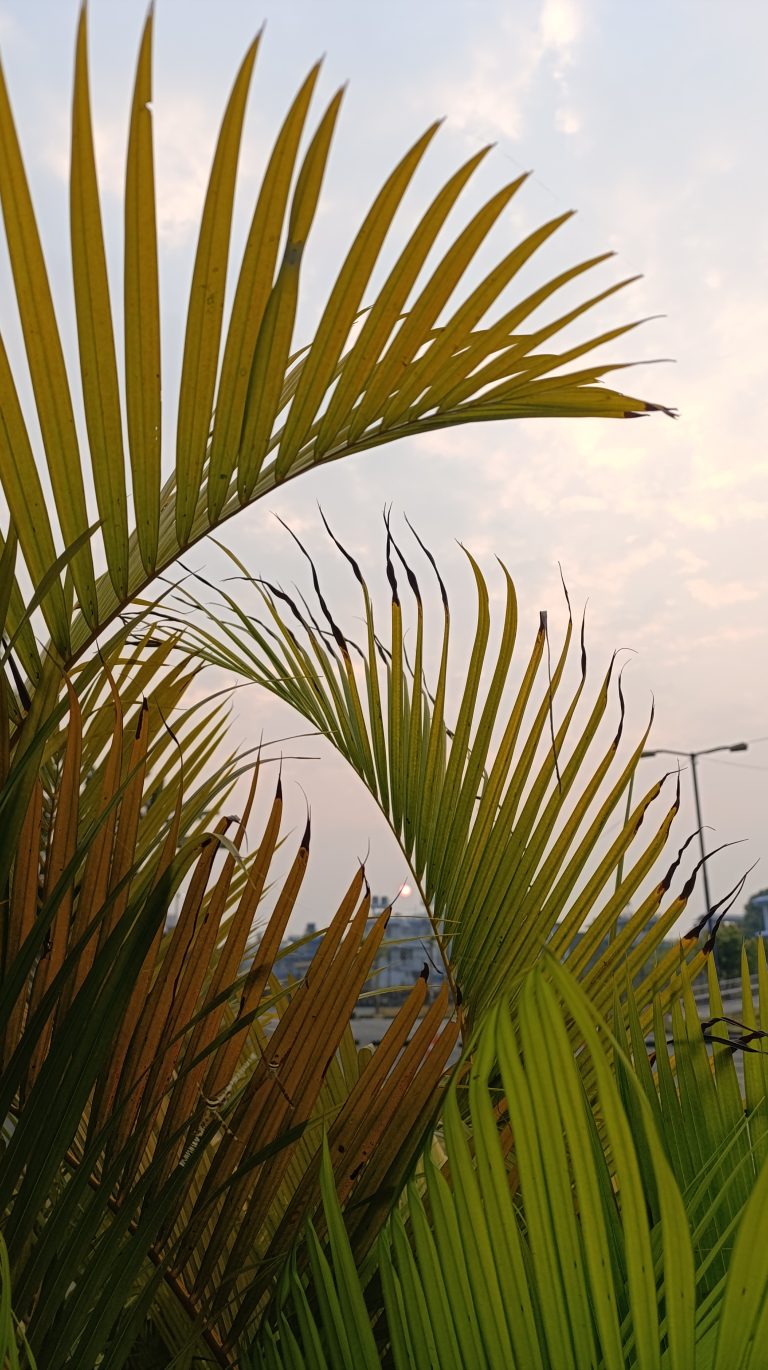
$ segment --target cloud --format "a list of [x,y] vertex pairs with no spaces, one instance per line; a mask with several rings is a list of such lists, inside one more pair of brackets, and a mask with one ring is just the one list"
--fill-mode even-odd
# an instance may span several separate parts
[[198,229],[213,153],[214,116],[209,108],[193,96],[163,99],[155,122],[156,136],[156,171],[158,191],[157,213],[159,239],[172,247],[186,241]]
[[541,43],[545,50],[555,49],[563,60],[572,60],[573,51],[581,38],[584,26],[584,15],[578,0],[544,0],[539,27]]
[[545,74],[554,85],[558,100],[554,120],[557,131],[573,136],[582,129],[582,116],[570,103],[566,69],[575,64],[585,27],[585,14],[581,0],[545,0],[543,6],[517,7],[504,14],[492,41],[483,36],[471,45],[460,75],[451,74],[437,88],[433,85],[421,93],[420,99],[450,109],[449,124],[473,138],[489,136],[511,141],[519,141],[526,132],[526,111],[531,105],[531,96],[538,81]]
[[692,597],[699,602],[708,606],[720,608],[753,601],[761,598],[761,590],[753,584],[737,580],[725,581],[715,581],[702,578],[686,580],[686,585]]
[[581,131],[582,125],[582,118],[574,109],[562,107],[555,112],[555,125],[558,131],[568,136],[572,136],[577,134]]
[[602,511],[608,507],[607,502],[601,495],[574,494],[566,496],[559,501],[560,510],[579,512]]
[[[196,238],[212,163],[221,110],[219,106],[191,93],[162,90],[153,104],[156,199],[158,238],[161,245],[173,250]],[[99,109],[94,124],[95,153],[101,194],[122,204],[124,198],[129,116],[126,108],[112,114]],[[41,149],[44,163],[60,182],[68,183],[70,170],[69,126],[67,120],[60,117],[49,120],[54,132]],[[261,148],[249,146],[247,157],[243,156],[238,181],[240,191],[253,185]]]

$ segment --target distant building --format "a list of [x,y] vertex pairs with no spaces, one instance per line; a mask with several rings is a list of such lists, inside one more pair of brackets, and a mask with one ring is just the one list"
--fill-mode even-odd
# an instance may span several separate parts
[[306,926],[303,934],[291,938],[282,944],[281,951],[275,965],[275,971],[281,980],[289,979],[300,980],[306,975],[322,938],[322,932],[318,932],[315,922],[309,922]]
[[752,896],[749,902],[753,909],[760,913],[762,917],[763,925],[758,935],[765,939],[768,939],[768,891]]
[[[404,999],[423,970],[427,966],[428,999],[434,999],[445,977],[442,959],[429,919],[422,904],[418,903],[412,913],[393,912],[363,992],[361,1003],[368,1008],[398,1005]],[[308,922],[302,935],[294,935],[283,943],[275,968],[278,978],[301,980],[309,971],[323,934],[314,922]],[[369,927],[389,906],[391,901],[387,895],[372,895]],[[633,917],[632,909],[626,909],[616,920],[614,936],[621,933]],[[593,965],[607,948],[608,940],[604,938],[591,956],[589,964]],[[581,930],[572,937],[575,946],[585,933]],[[666,950],[666,941],[659,950]]]
[[442,959],[429,919],[423,909],[413,914],[391,916],[384,939],[375,959],[368,989],[378,995],[380,991],[392,1000],[397,992],[404,997],[426,966],[429,997],[434,997],[444,978]]
[[[444,977],[441,957],[426,913],[421,905],[413,914],[392,914],[384,939],[375,959],[364,993],[366,1004],[371,1005],[381,997],[394,1004],[408,993],[426,965],[428,969],[427,980],[430,998],[434,997]],[[309,922],[301,936],[293,936],[283,944],[275,969],[280,978],[300,980],[308,973],[322,936],[314,922]],[[390,904],[388,896],[374,895],[371,900],[370,926]]]

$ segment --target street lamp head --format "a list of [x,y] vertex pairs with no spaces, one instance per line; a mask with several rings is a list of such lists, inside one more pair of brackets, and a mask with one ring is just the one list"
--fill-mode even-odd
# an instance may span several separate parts
[[742,752],[748,749],[748,742],[739,742],[734,744],[728,744],[692,752],[681,751],[677,749],[663,748],[642,751],[641,759],[654,757],[661,754],[687,757],[695,767],[696,759],[702,756],[708,756],[713,753],[725,751],[734,752]]

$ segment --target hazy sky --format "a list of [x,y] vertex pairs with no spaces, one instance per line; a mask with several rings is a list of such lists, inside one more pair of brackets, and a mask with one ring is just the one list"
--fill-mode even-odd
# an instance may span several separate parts
[[[691,749],[768,736],[766,621],[768,562],[764,380],[768,310],[765,161],[767,12],[761,3],[697,0],[627,5],[588,0],[360,4],[350,0],[158,0],[154,98],[164,305],[165,394],[174,387],[198,217],[220,116],[235,70],[251,36],[267,20],[250,102],[235,237],[242,243],[265,148],[309,64],[326,52],[320,97],[350,79],[321,210],[307,257],[305,329],[309,329],[361,217],[393,163],[435,115],[448,116],[404,214],[402,233],[456,164],[487,140],[498,144],[463,199],[463,216],[523,167],[535,173],[495,231],[485,264],[531,227],[571,207],[580,212],[546,249],[531,276],[539,280],[609,247],[619,254],[599,281],[642,272],[644,278],[595,316],[594,327],[663,314],[611,349],[616,360],[674,358],[676,364],[637,369],[626,388],[680,408],[677,423],[657,416],[633,423],[536,421],[444,432],[370,453],[296,483],[231,524],[233,544],[257,572],[292,577],[299,566],[270,510],[312,533],[318,496],[335,526],[371,570],[381,567],[380,510],[386,500],[407,512],[439,555],[461,605],[465,574],[454,538],[487,561],[500,554],[516,578],[526,645],[543,606],[560,613],[557,562],[562,562],[575,605],[589,598],[590,648],[601,665],[614,645],[637,649],[625,678],[638,731],[656,694],[655,746]],[[0,40],[65,336],[73,341],[66,213],[71,63],[78,5],[72,0],[0,0]],[[310,746],[321,762],[295,771],[309,792],[315,817],[314,884],[301,913],[321,919],[370,839],[373,883],[391,891],[405,870],[372,805],[329,752]],[[90,7],[92,81],[111,270],[119,284],[122,182],[133,66],[144,12],[142,0],[94,0]],[[752,861],[763,858],[748,887],[768,886],[768,744],[760,741],[745,754],[701,761],[701,787],[709,840],[749,839],[712,867],[712,888],[721,891]],[[252,693],[238,704],[238,732],[252,737],[285,729],[286,715]],[[12,346],[17,335],[4,252],[0,266],[2,326]],[[693,826],[686,775],[682,831]]]

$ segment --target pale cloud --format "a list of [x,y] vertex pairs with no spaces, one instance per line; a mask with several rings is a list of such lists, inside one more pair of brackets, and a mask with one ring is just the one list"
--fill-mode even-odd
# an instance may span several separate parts
[[523,134],[525,96],[535,73],[528,62],[516,71],[515,79],[500,83],[496,55],[491,51],[475,50],[471,73],[458,87],[452,86],[449,94],[436,93],[431,103],[436,107],[447,105],[450,109],[449,124],[470,136],[492,136],[517,141]]
[[[763,622],[756,622],[737,624],[720,624],[714,633],[702,635],[697,639],[696,646],[698,652],[703,647],[710,647],[715,651],[722,648],[724,643],[730,643],[739,644],[753,642],[762,647],[765,641],[765,630]],[[689,647],[689,656],[692,655]]]
[[580,512],[603,510],[608,507],[605,498],[599,495],[573,494],[565,497],[559,501],[561,510]]
[[581,38],[584,26],[584,16],[582,7],[578,0],[545,0],[542,9],[539,30],[542,44],[545,49],[556,49],[563,60],[571,60],[574,48]]
[[[197,234],[214,151],[219,111],[192,93],[162,93],[153,104],[155,155],[156,204],[158,238],[161,245],[172,250],[184,245]],[[112,116],[99,112],[94,131],[95,150],[101,195],[122,202],[125,190],[128,120],[128,111],[122,110]],[[50,118],[52,133],[43,148],[43,162],[59,181],[68,182],[70,171],[69,127],[64,118]]]
[[493,136],[512,141],[521,140],[526,127],[526,109],[537,81],[546,73],[553,82],[561,101],[554,116],[556,129],[567,135],[577,134],[582,128],[582,115],[568,103],[568,85],[564,70],[575,63],[585,26],[584,10],[580,0],[546,0],[538,15],[535,6],[524,13],[518,9],[505,13],[501,23],[501,37],[497,32],[492,42],[482,37],[471,47],[462,78],[451,77],[422,91],[419,99],[449,110],[449,124],[472,137]]
[[761,598],[761,590],[753,584],[737,580],[719,581],[697,578],[686,581],[687,588],[694,599],[708,606],[721,608],[754,601]]
[[180,245],[197,232],[213,154],[213,133],[215,124],[211,109],[191,95],[162,100],[155,119],[156,141],[156,173],[158,189],[157,213],[159,238],[171,247]]
[[[100,113],[94,121],[93,135],[99,187],[102,195],[113,196],[122,200],[125,187],[125,169],[127,146],[127,116],[109,118]],[[52,112],[49,121],[51,133],[43,149],[43,163],[60,182],[68,183],[70,174],[70,151],[68,121]]]
[[711,509],[697,508],[684,505],[674,505],[672,511],[674,519],[683,526],[692,529],[712,531],[717,529],[721,521],[717,514]]
[[676,550],[676,560],[681,573],[688,577],[692,578],[705,569],[708,564],[705,558],[698,555],[689,548],[682,547]]
[[601,559],[602,575],[604,579],[601,585],[601,596],[620,590],[623,579],[631,573],[644,569],[656,563],[664,561],[668,558],[668,546],[664,541],[657,539],[649,542],[643,542],[627,551],[623,555],[610,559]]
[[582,128],[582,119],[579,113],[571,108],[562,107],[557,110],[555,114],[555,126],[558,131],[568,136],[572,136],[578,134]]

